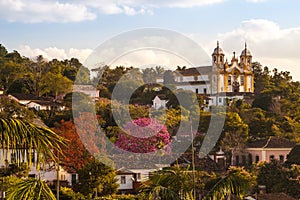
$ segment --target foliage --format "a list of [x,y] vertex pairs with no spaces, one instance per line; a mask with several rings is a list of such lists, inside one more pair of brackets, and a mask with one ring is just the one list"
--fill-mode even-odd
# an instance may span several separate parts
[[52,160],[56,162],[57,158],[54,152],[61,152],[61,145],[65,144],[65,140],[54,132],[48,128],[43,127],[39,127],[31,123],[25,122],[18,119],[0,118],[1,145],[5,150],[11,149],[11,153],[14,153],[16,156],[16,163],[20,163],[25,161],[30,164],[32,159],[31,153],[26,156],[27,152],[32,152],[34,148],[37,152],[37,169],[41,168],[40,167],[40,163],[45,161],[50,158]]
[[300,145],[296,145],[290,152],[288,155],[286,163],[289,165],[295,164],[300,165]]
[[43,199],[52,200],[56,200],[55,196],[54,195],[49,187],[46,182],[40,179],[34,179],[30,178],[28,179],[22,180],[22,179],[19,181],[14,185],[8,188],[7,193],[6,199],[9,200],[21,199],[32,200],[38,200]]
[[68,140],[68,146],[62,146],[61,148],[63,153],[64,154],[60,156],[60,163],[69,168],[75,170],[81,169],[90,159],[90,155],[89,153],[85,148],[76,130],[75,124],[71,121],[63,121],[53,129],[59,135],[67,140]]
[[160,124],[157,120],[149,118],[140,118],[127,123],[123,128],[124,132],[119,133],[115,145],[120,148],[124,150],[136,153],[143,153],[154,152],[158,149],[161,149],[170,143],[170,136],[165,125]]
[[296,198],[300,198],[300,183],[299,181],[300,171],[298,166],[294,165],[290,168],[287,168],[283,166],[283,164],[275,160],[273,160],[273,161],[269,163],[265,163],[260,167],[257,180],[257,184],[260,185],[265,185],[266,187],[266,191],[269,193],[278,193],[282,192],[292,196]]
[[245,170],[245,169],[241,168],[231,167],[226,175],[220,178],[207,195],[205,199],[210,200],[224,200],[228,197],[232,195],[234,195],[238,196],[242,199],[245,194],[247,194],[248,190],[254,185],[255,181],[255,177]]
[[25,107],[20,105],[18,102],[7,97],[1,97],[0,100],[0,105],[1,109],[0,113],[0,117],[7,118],[14,118],[21,119],[24,121],[32,122],[34,117],[34,113],[32,111]]
[[144,182],[140,189],[142,199],[154,199],[159,198],[163,200],[175,199],[193,199],[193,190],[192,183],[191,178],[192,180],[192,174],[185,169],[181,169],[177,167],[173,169],[169,170],[163,170],[155,172],[150,178],[149,182]]
[[79,171],[79,184],[77,184],[77,187],[80,192],[81,193],[89,197],[90,198],[100,196],[111,195],[116,193],[117,191],[118,186],[115,171],[102,163],[98,160],[94,158],[90,161],[91,162],[86,163],[83,168]]
[[238,114],[233,112],[227,112],[226,115],[225,122],[222,134],[220,139],[221,141],[221,145],[222,149],[228,151],[244,145],[248,138],[248,125],[244,123]]
[[84,200],[86,199],[83,194],[82,194],[78,192],[77,193],[75,192],[70,188],[65,187],[61,187],[60,190],[60,195],[59,193],[60,197],[58,197],[62,200]]

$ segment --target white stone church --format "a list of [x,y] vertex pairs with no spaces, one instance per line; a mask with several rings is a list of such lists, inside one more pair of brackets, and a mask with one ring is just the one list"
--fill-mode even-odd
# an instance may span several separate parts
[[176,76],[175,80],[177,89],[189,90],[193,91],[197,94],[206,96],[206,103],[208,107],[211,106],[225,105],[225,104],[234,99],[244,99],[251,98],[254,92],[254,76],[252,64],[252,56],[246,44],[240,55],[239,60],[234,51],[230,64],[225,57],[223,50],[219,47],[219,42],[217,42],[217,46],[214,50],[212,54],[212,66],[206,66],[191,68],[184,69],[176,71]]

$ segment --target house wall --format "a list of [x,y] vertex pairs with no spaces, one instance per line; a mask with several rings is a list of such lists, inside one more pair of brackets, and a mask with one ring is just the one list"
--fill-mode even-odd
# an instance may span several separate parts
[[243,164],[242,161],[242,157],[243,155],[246,156],[246,161],[248,164],[249,159],[248,155],[251,154],[252,158],[252,162],[256,162],[256,156],[259,156],[259,162],[270,162],[271,160],[271,156],[273,156],[275,160],[280,160],[280,156],[283,156],[283,161],[284,163],[287,159],[287,156],[290,152],[293,149],[289,148],[247,148],[243,154],[239,153],[234,154],[233,159],[233,163],[234,165],[238,165],[236,158],[236,156],[239,156],[239,165]]
[[[133,189],[133,174],[121,174],[117,175],[117,182],[119,185],[119,190],[129,190]],[[121,183],[121,177],[124,176],[125,178],[125,183]]]
[[49,110],[52,108],[49,106],[44,106],[34,102],[31,102],[27,104],[28,109],[29,108],[33,108],[38,111],[41,110]]

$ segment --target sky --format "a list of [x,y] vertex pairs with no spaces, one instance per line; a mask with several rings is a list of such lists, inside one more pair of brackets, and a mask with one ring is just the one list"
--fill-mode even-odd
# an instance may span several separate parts
[[[296,0],[159,0],[55,0],[0,0],[0,44],[4,45],[9,51],[16,50],[22,55],[33,59],[38,55],[42,55],[49,60],[55,58],[61,60],[76,57],[83,63],[95,49],[103,51],[101,55],[105,56],[108,51],[115,51],[107,57],[119,57],[109,64],[132,66],[138,66],[150,64],[157,64],[174,68],[178,65],[189,65],[177,53],[193,54],[194,49],[187,45],[172,45],[173,42],[163,40],[168,38],[168,33],[177,33],[193,41],[202,48],[209,59],[219,40],[220,46],[230,62],[234,51],[238,57],[246,44],[253,57],[253,61],[260,62],[263,66],[267,66],[271,69],[276,68],[282,71],[290,71],[294,80],[300,81],[300,35],[300,1]],[[128,52],[118,56],[119,51],[117,52],[110,48],[101,48],[110,41],[114,48],[121,48],[117,40],[128,32],[133,33],[141,29],[139,37],[142,38],[143,33],[147,32],[149,27],[167,30],[163,33],[164,38],[151,37],[158,46],[163,43],[167,46],[174,47],[171,53],[167,51],[160,51],[153,49],[140,49],[146,45],[142,42],[131,46],[139,50],[134,51],[127,47]],[[193,65],[200,65],[211,64],[206,60]],[[134,33],[129,37],[134,37]]]

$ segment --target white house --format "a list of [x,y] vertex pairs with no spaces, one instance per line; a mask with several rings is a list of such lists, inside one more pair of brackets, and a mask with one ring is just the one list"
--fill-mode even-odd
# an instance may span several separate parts
[[[37,153],[36,150],[32,150],[31,155],[32,166],[30,166],[29,173],[29,177],[36,178],[40,176],[41,178],[46,180],[50,185],[56,184],[58,178],[59,181],[65,183],[65,186],[70,186],[78,180],[78,174],[74,173],[70,173],[67,171],[61,166],[59,166],[59,170],[55,167],[54,163],[51,162],[46,164],[46,166],[42,166],[40,171],[39,169],[39,172],[36,168]],[[8,154],[6,149],[0,149],[0,168],[4,169],[9,167],[9,165],[15,163],[16,156],[10,148]],[[27,150],[24,154],[24,160],[27,160],[27,154],[28,156]],[[21,160],[23,159],[23,155],[19,155]]]
[[33,108],[38,111],[43,110],[64,110],[65,108],[64,106],[60,106],[60,105],[54,102],[49,101],[37,100],[33,100],[28,103],[25,105],[29,108]]
[[119,193],[136,193],[136,189],[141,185],[141,182],[148,180],[151,173],[158,170],[159,169],[127,169],[124,167],[123,167],[117,170],[117,178],[119,186]]
[[161,95],[157,95],[152,101],[153,103],[152,107],[157,110],[159,109],[163,109],[167,108],[166,103],[167,105],[168,100],[166,100],[165,96]]

